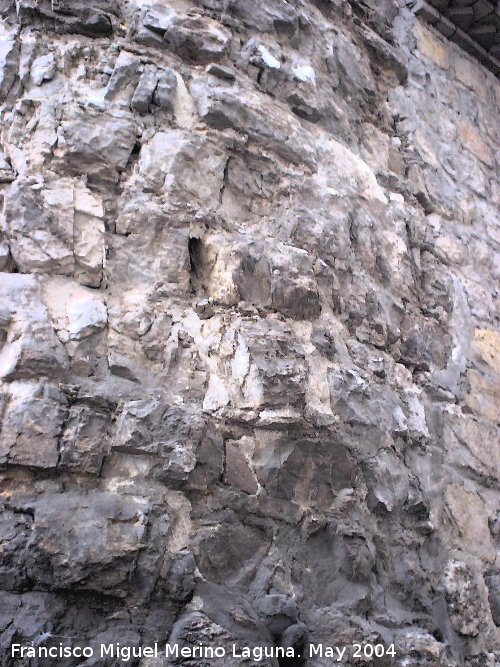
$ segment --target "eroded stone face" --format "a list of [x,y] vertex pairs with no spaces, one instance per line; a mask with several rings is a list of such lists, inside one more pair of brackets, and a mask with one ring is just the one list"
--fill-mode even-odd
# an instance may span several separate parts
[[[49,582],[59,587],[92,590],[125,595],[136,558],[143,544],[149,504],[139,501],[127,501],[114,494],[94,492],[92,504],[86,497],[71,493],[45,495],[36,510],[35,535],[33,553],[34,562],[28,566],[30,576],[43,583],[49,573]],[[54,511],[59,519],[54,522]]]
[[[89,645],[171,643],[186,647],[281,646],[307,654],[307,645],[394,644],[396,655],[383,663],[396,667],[492,667],[500,663],[498,553],[500,538],[499,474],[500,336],[498,329],[499,244],[498,81],[394,1],[203,0],[158,2],[4,1],[0,14],[0,475],[2,479],[0,527],[0,644],[46,642],[46,636],[85,637]],[[227,656],[217,664],[279,667],[284,661]],[[317,654],[299,664],[328,667],[332,657]],[[164,656],[140,661],[140,667],[173,664]]]

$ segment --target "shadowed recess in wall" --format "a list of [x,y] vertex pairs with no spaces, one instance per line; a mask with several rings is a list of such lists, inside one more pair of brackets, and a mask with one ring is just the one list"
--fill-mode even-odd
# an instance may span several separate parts
[[407,5],[418,15],[470,54],[477,58],[481,63],[500,77],[500,9],[498,0],[407,0]]

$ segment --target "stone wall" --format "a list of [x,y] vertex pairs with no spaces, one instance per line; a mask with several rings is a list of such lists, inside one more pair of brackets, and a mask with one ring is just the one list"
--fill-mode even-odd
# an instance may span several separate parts
[[[499,81],[393,0],[173,0],[156,3],[138,1],[2,0],[0,46],[2,236],[0,242],[1,497],[0,560],[2,665],[120,665],[114,658],[53,662],[8,658],[12,642],[33,646],[161,643],[290,646],[307,656],[307,642],[342,646],[360,642],[395,644],[396,655],[373,663],[409,667],[493,667],[500,663],[500,605],[499,280],[500,276]],[[276,659],[182,662],[186,665],[278,665]],[[326,667],[332,659],[318,656],[278,664]],[[173,664],[160,658],[135,662],[143,667]]]

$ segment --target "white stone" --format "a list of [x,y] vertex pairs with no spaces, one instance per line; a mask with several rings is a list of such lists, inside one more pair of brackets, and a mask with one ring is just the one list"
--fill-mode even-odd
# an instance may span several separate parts
[[359,196],[369,202],[379,210],[387,205],[388,201],[383,190],[377,181],[375,174],[363,160],[346,147],[334,140],[330,140],[323,145],[325,159],[315,178],[319,185],[335,196]]
[[45,81],[49,81],[54,77],[56,70],[56,64],[53,52],[34,59],[31,69],[31,77],[36,86],[40,86]]
[[312,66],[305,64],[298,63],[294,65],[293,70],[294,76],[299,80],[305,82],[316,83],[316,77],[315,72]]
[[42,294],[57,333],[60,339],[64,342],[71,340],[80,340],[105,327],[107,322],[107,309],[100,294],[82,286],[72,280],[58,277],[44,279],[42,286]]
[[269,51],[265,46],[259,44],[258,49],[260,53],[265,64],[269,67],[273,69],[281,69],[281,64]]
[[227,405],[230,399],[228,391],[222,379],[215,374],[211,374],[209,380],[208,388],[203,403],[203,409],[207,411],[214,411]]

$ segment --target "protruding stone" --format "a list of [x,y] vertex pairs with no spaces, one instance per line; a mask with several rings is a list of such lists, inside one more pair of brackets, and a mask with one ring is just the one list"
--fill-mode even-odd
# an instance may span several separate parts
[[40,86],[45,81],[49,81],[54,77],[56,70],[56,64],[53,52],[39,57],[33,62],[31,69],[31,75],[34,85]]

